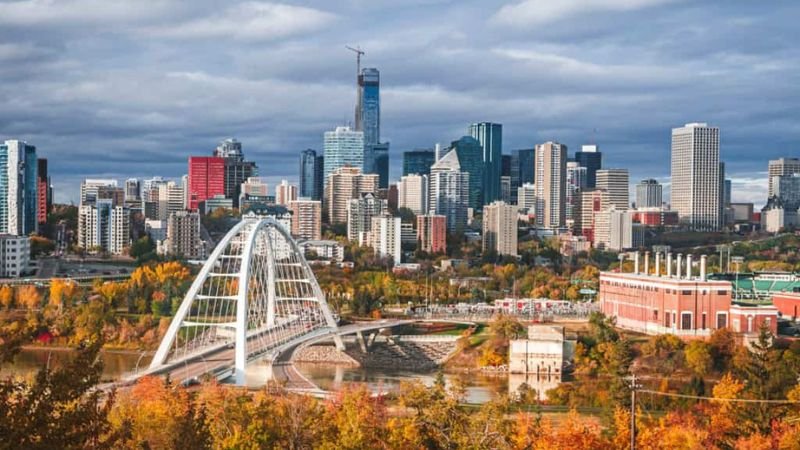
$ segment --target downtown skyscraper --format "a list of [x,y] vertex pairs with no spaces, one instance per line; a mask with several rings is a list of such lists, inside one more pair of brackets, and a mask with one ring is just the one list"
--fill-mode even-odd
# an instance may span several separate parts
[[39,198],[37,194],[39,181],[37,175],[37,164],[36,148],[22,141],[14,140],[8,140],[0,145],[0,232],[15,235],[27,235],[38,230],[37,223]]
[[720,162],[719,127],[710,127],[705,123],[690,123],[682,127],[672,129],[671,167],[671,207],[678,212],[681,222],[687,225],[690,229],[698,231],[716,231],[721,227],[720,206]]
[[597,145],[583,145],[581,151],[575,152],[575,161],[582,167],[587,167],[587,174],[586,188],[596,188],[596,172],[602,168],[602,154],[599,150]]
[[482,153],[483,173],[481,182],[482,186],[482,203],[478,206],[481,207],[501,198],[502,153],[502,124],[486,122],[474,123],[469,126],[468,134],[479,142],[482,149]]
[[364,133],[361,131],[357,131],[345,126],[338,126],[335,130],[324,133],[324,178],[326,186],[330,175],[340,168],[348,167],[363,170],[364,158]]
[[321,200],[324,192],[324,158],[320,155],[319,157],[314,149],[308,149],[301,152],[300,158],[299,197],[304,198],[309,198],[313,200]]
[[241,142],[235,139],[224,139],[215,149],[213,155],[224,160],[224,194],[226,198],[232,199],[234,207],[238,207],[238,201],[240,193],[241,184],[249,178],[258,176],[258,170],[255,162],[245,160]]
[[548,142],[536,145],[535,177],[536,195],[536,204],[535,208],[536,226],[551,229],[557,229],[565,226],[566,212],[566,162],[567,146],[554,142]]
[[362,166],[365,174],[379,174],[379,188],[388,188],[389,164],[389,144],[380,142],[380,74],[377,68],[363,68],[358,76],[358,100],[355,115],[355,130],[363,132],[363,155]]

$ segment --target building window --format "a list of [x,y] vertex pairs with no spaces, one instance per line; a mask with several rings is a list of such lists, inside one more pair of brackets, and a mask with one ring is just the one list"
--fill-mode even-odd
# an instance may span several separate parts
[[692,314],[688,312],[684,312],[682,313],[681,314],[681,329],[684,330],[690,330],[693,328],[692,323]]
[[653,320],[656,321],[658,320],[658,310],[653,310]]
[[724,313],[718,313],[717,316],[717,329],[722,329],[727,327],[727,315]]
[[702,313],[701,324],[701,329],[705,330],[706,328],[706,313],[704,312]]

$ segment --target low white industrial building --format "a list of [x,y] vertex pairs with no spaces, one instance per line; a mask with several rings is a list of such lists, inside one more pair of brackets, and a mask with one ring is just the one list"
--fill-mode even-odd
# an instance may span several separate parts
[[527,339],[511,340],[509,348],[509,373],[536,373],[559,374],[563,372],[566,362],[570,361],[574,352],[575,341],[566,340],[563,326],[547,325],[530,325],[528,329]]

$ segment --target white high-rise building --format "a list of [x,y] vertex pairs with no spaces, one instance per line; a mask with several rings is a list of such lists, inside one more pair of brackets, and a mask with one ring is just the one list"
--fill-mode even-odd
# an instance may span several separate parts
[[518,207],[530,210],[535,210],[536,204],[536,188],[535,184],[531,183],[525,183],[518,188],[518,192],[517,196],[518,202]]
[[324,132],[324,178],[327,183],[331,174],[336,170],[340,168],[347,167],[362,169],[364,161],[364,132],[352,130],[351,127],[341,126],[332,131]]
[[166,182],[168,183],[159,184],[157,189],[158,193],[158,197],[157,216],[158,220],[162,220],[166,221],[172,213],[184,210],[185,198],[184,190],[182,186],[172,181]]
[[672,129],[671,172],[671,208],[677,211],[681,221],[693,230],[702,231],[716,231],[722,226],[720,202],[720,164],[719,127],[710,127],[705,123],[688,123],[684,127]]
[[403,176],[397,184],[398,196],[398,208],[409,208],[416,215],[425,214],[428,210],[427,206],[428,198],[428,175],[408,174],[410,175]]
[[662,186],[656,179],[643,179],[636,187],[636,209],[649,208],[661,208],[663,201]]
[[576,210],[580,208],[576,203],[580,201],[579,192],[587,187],[587,168],[579,165],[580,163],[574,162],[567,162],[566,171],[566,207],[565,211],[566,217],[566,225],[571,228],[574,223]]
[[387,200],[377,198],[374,193],[366,193],[357,199],[351,199],[349,203],[347,212],[348,216],[347,224],[348,234],[348,239],[352,241],[357,241],[363,246],[372,223],[372,218],[386,213],[388,210]]
[[517,256],[517,208],[502,201],[496,201],[483,207],[483,253],[493,251],[500,255],[504,255]]
[[632,213],[625,211],[621,211],[613,208],[607,211],[609,224],[609,237],[605,247],[608,250],[620,251],[621,250],[633,248],[633,230]]
[[390,257],[395,265],[401,263],[401,218],[386,215],[371,217],[371,229],[368,234],[368,246],[372,247],[376,255],[380,257]]
[[607,191],[609,205],[615,207],[617,211],[627,211],[630,205],[629,182],[629,174],[627,169],[601,169],[596,172],[596,188]]
[[93,204],[79,206],[78,218],[78,246],[90,252],[106,252],[117,255],[123,254],[130,243],[130,210],[122,205],[114,206],[112,199],[99,199]]
[[565,225],[566,213],[566,170],[567,146],[554,142],[547,142],[543,144],[537,144],[535,148],[535,174],[536,196],[536,226],[552,229],[560,228]]
[[431,166],[428,209],[431,214],[446,216],[446,223],[448,231],[452,232],[466,228],[469,202],[469,173],[462,171],[456,150],[452,150]]
[[29,269],[31,254],[31,239],[27,236],[18,236],[6,234],[0,234],[0,277],[5,278],[15,278],[23,275]]
[[286,180],[282,180],[281,183],[276,186],[276,199],[275,197],[276,204],[285,206],[289,204],[289,202],[296,200],[298,192],[297,186],[291,184]]

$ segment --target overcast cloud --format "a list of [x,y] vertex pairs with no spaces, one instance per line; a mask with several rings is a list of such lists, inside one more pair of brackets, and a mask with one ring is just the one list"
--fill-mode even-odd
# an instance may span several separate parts
[[392,178],[399,177],[402,151],[458,139],[471,121],[492,121],[504,124],[504,152],[553,139],[567,144],[572,152],[591,140],[599,143],[608,167],[629,167],[633,182],[646,176],[668,181],[670,128],[701,120],[721,127],[721,151],[734,185],[733,201],[765,202],[767,159],[800,155],[800,59],[797,2],[634,0],[528,0],[511,2],[411,0],[300,1],[291,3],[154,0],[0,0],[0,139],[24,139],[37,146],[40,155],[49,159],[58,202],[77,201],[79,180],[89,177],[178,177],[186,172],[187,156],[209,154],[220,139],[236,136],[271,184],[283,178],[297,180],[298,153],[305,148],[322,149],[322,132],[353,120],[355,60],[345,45],[359,45],[365,50],[364,65],[380,68],[382,80],[382,138],[391,142]]

